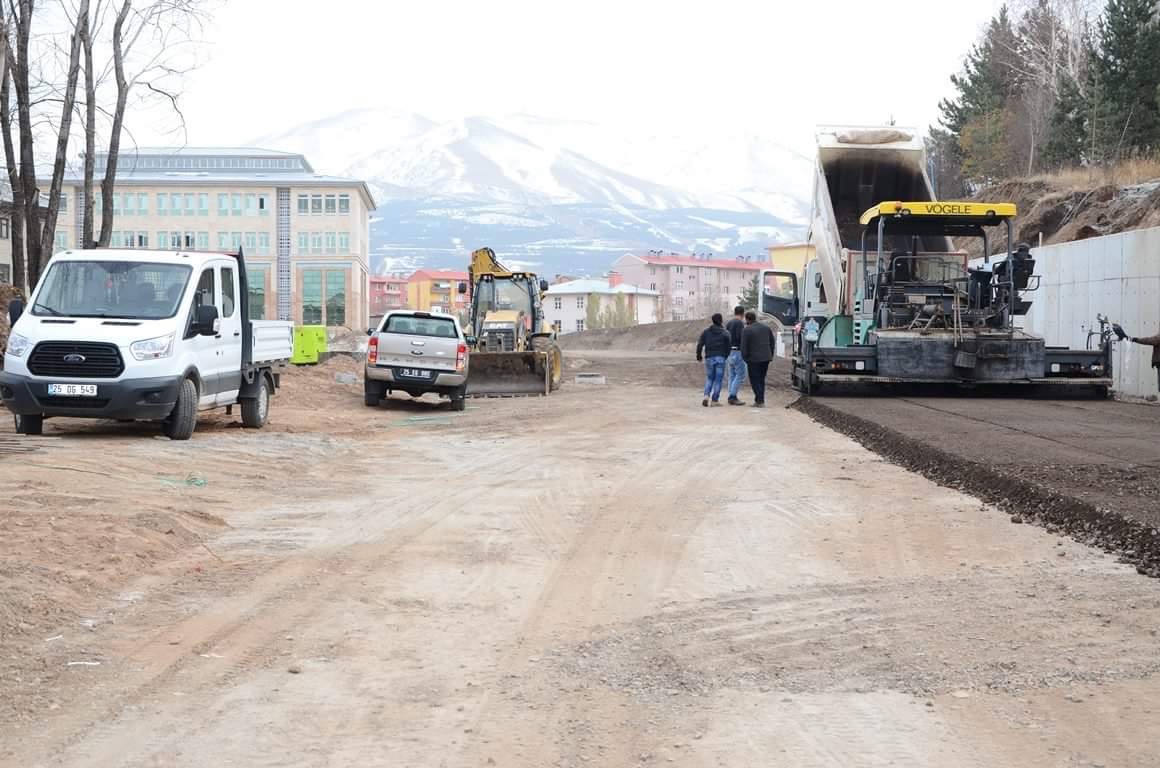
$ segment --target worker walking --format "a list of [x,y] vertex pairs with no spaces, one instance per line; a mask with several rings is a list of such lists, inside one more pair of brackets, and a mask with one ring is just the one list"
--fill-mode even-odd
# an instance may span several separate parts
[[745,327],[743,331],[740,351],[748,370],[750,382],[755,398],[754,407],[765,407],[765,383],[769,365],[775,354],[776,342],[771,328],[757,321],[756,313],[752,310],[745,312]]
[[737,305],[734,310],[734,316],[726,325],[726,330],[730,333],[731,347],[727,361],[728,373],[728,404],[733,405],[744,405],[744,402],[738,399],[739,390],[746,373],[746,365],[742,357],[740,348],[742,336],[745,325],[744,319],[745,309],[742,305]]
[[705,362],[706,380],[702,405],[708,407],[711,401],[713,406],[719,406],[719,398],[724,378],[726,359],[730,351],[730,336],[723,326],[723,316],[716,312],[711,319],[711,325],[702,332],[696,347],[696,360]]

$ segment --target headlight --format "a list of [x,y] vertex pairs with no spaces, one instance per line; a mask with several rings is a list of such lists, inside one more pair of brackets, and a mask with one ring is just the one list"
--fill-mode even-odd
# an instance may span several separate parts
[[141,361],[168,357],[172,352],[174,333],[167,335],[135,342],[130,345],[130,350],[136,360]]
[[18,334],[13,334],[9,337],[6,352],[14,357],[22,357],[24,353],[27,349],[30,343],[28,338]]

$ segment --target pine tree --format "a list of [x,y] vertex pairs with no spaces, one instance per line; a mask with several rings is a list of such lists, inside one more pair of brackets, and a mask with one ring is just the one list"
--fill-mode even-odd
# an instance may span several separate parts
[[759,275],[755,274],[751,281],[747,284],[738,298],[738,303],[748,310],[761,311],[760,300],[759,279]]
[[1109,0],[1097,26],[1098,53],[1095,64],[1099,81],[1105,89],[1107,126],[1101,131],[1096,131],[1097,142],[1103,146],[1103,155],[1109,158],[1122,156],[1134,150],[1150,150],[1160,147],[1160,100],[1156,97],[1160,86],[1160,22],[1156,21],[1156,0]]

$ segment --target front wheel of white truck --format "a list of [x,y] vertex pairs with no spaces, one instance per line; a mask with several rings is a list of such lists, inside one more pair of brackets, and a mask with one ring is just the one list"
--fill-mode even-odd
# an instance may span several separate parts
[[255,396],[241,401],[241,414],[243,426],[252,429],[262,428],[268,421],[269,401],[270,397],[269,382],[265,375],[261,374]]
[[184,379],[179,387],[177,400],[172,412],[162,423],[163,433],[172,440],[188,440],[192,435],[196,426],[198,403],[198,393],[196,384],[190,379]]

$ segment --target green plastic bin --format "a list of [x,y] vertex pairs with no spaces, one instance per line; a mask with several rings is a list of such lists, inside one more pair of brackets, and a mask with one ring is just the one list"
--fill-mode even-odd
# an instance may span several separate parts
[[325,326],[310,325],[294,327],[294,335],[293,354],[290,362],[297,365],[316,364],[320,361],[320,356],[327,352],[328,346]]

